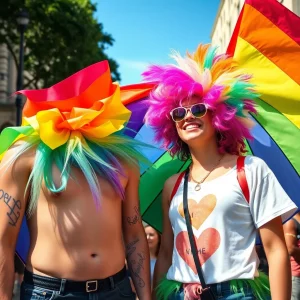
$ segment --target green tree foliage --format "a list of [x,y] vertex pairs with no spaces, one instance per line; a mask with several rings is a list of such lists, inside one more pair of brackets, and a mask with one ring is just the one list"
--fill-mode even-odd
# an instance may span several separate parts
[[113,80],[120,80],[120,75],[118,72],[118,63],[106,55],[105,50],[112,45],[114,41],[111,35],[104,32],[102,24],[93,17],[97,7],[88,0],[1,0],[0,17],[0,43],[6,43],[15,60],[18,65],[19,33],[16,22],[17,15],[21,8],[25,5],[30,17],[30,22],[25,34],[25,69],[29,74],[28,78],[25,78],[24,87],[31,85],[35,87],[39,86],[48,87],[81,69],[93,63],[103,60],[109,60]]

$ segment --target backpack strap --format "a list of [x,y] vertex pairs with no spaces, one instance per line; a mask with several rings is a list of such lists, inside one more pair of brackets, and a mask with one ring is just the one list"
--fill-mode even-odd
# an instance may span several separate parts
[[171,194],[170,201],[171,202],[177,191],[184,175],[185,173],[185,171],[183,171],[178,177],[174,186]]
[[240,186],[242,190],[244,196],[247,202],[249,203],[250,199],[250,196],[249,189],[245,173],[245,156],[239,156],[237,160],[237,178]]

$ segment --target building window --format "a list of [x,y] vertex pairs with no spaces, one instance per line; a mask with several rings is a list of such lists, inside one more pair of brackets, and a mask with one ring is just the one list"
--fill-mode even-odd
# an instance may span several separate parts
[[4,81],[5,80],[6,74],[2,72],[0,72],[0,81]]

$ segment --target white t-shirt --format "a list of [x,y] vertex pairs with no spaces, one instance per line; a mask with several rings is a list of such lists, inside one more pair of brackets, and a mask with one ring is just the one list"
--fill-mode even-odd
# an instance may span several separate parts
[[[249,155],[245,161],[245,171],[250,193],[250,204],[246,201],[237,179],[237,171],[236,167],[216,179],[202,183],[200,191],[194,191],[195,183],[189,181],[188,188],[188,201],[193,230],[205,279],[208,284],[223,282],[233,279],[252,279],[258,276],[258,270],[259,260],[255,251],[256,229],[278,216],[284,221],[298,209],[285,192],[270,169],[263,160]],[[177,191],[170,204],[169,215],[174,234],[174,244],[172,264],[167,274],[167,279],[185,283],[199,282],[198,276],[190,247],[186,224],[183,209],[183,179]]]

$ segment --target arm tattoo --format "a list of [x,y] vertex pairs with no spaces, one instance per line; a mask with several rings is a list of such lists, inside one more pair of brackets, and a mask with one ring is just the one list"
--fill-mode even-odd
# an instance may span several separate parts
[[7,212],[7,215],[9,219],[9,224],[13,226],[16,226],[20,216],[21,205],[21,201],[20,200],[16,200],[10,195],[4,191],[5,190],[0,189],[0,201],[2,200],[8,207],[9,208],[9,212]]
[[141,272],[144,267],[143,265],[146,258],[143,252],[137,253],[136,255],[132,255],[135,253],[136,249],[136,245],[139,241],[139,239],[136,239],[128,244],[126,247],[127,256],[128,258],[129,266],[131,273],[137,280],[138,286],[142,288],[145,286],[145,282],[141,276]]
[[134,207],[135,213],[136,214],[132,217],[127,217],[127,221],[130,225],[134,225],[135,224],[141,220],[140,211],[139,213],[139,208],[140,207],[136,206]]
[[127,257],[130,258],[130,256],[134,253],[136,249],[136,245],[139,241],[138,237],[137,239],[129,243],[126,247]]
[[141,276],[140,276],[142,269],[144,269],[143,265],[145,260],[145,256],[144,253],[138,253],[137,256],[137,260],[132,260],[131,263],[131,269],[130,267],[131,272],[137,279],[139,287],[144,287],[145,285],[145,283]]

